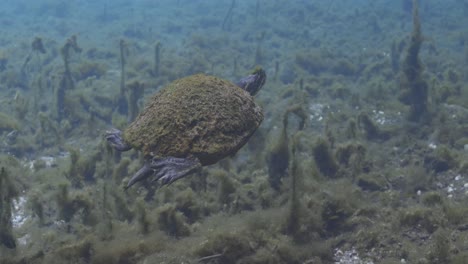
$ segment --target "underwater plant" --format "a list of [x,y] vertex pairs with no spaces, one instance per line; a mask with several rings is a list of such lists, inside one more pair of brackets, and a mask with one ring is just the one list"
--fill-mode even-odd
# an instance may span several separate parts
[[11,249],[16,248],[16,243],[14,235],[13,237],[12,224],[12,215],[13,199],[19,194],[15,187],[6,168],[2,166],[0,169],[0,244],[6,247]]
[[154,61],[153,76],[157,78],[160,74],[160,70],[161,52],[161,44],[159,41],[155,44],[154,51]]
[[[43,43],[42,38],[38,37],[35,37],[31,44],[31,50],[30,52],[23,63],[21,70],[22,74],[25,74],[26,68],[31,60],[33,56],[39,57],[40,54],[45,54],[46,52],[46,50]],[[1,71],[1,67],[0,65],[0,69]]]
[[304,128],[307,117],[306,113],[302,106],[298,104],[291,107],[287,109],[283,115],[282,122],[283,126],[279,138],[273,146],[271,150],[267,156],[267,163],[269,179],[270,184],[273,189],[279,190],[281,183],[282,178],[285,176],[290,162],[289,144],[288,133],[287,133],[289,121],[289,115],[293,114],[299,118],[298,131],[300,131]]
[[126,68],[127,58],[129,55],[129,50],[128,45],[125,40],[121,39],[119,43],[120,57],[120,68],[121,72],[120,79],[120,92],[118,98],[117,97],[118,109],[119,113],[124,114],[128,113],[128,103],[126,99]]
[[402,66],[402,74],[400,82],[401,93],[399,96],[399,100],[410,107],[408,118],[409,121],[420,122],[429,115],[428,107],[429,97],[428,93],[429,89],[428,83],[422,78],[423,66],[419,58],[419,54],[423,40],[419,15],[418,10],[418,0],[413,0],[413,31],[411,35],[409,46]]
[[128,100],[127,106],[128,104],[128,121],[130,122],[136,118],[139,112],[138,101],[139,99],[143,97],[144,94],[145,84],[138,81],[134,81],[128,84],[127,83],[126,88],[128,91],[127,102]]

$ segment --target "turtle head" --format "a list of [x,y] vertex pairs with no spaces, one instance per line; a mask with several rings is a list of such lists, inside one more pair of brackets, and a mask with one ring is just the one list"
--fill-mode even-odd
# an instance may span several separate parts
[[260,67],[256,67],[251,74],[239,80],[236,84],[238,86],[250,93],[253,96],[262,88],[266,80],[266,74],[264,70]]
[[107,131],[106,132],[105,137],[108,143],[114,148],[119,151],[126,151],[131,149],[132,147],[128,144],[125,141],[122,136],[122,132],[119,130],[114,128]]

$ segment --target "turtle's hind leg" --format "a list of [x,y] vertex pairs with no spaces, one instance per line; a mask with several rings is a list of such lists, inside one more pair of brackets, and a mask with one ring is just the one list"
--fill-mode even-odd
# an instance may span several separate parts
[[146,162],[144,166],[131,178],[126,187],[127,189],[137,182],[142,180],[154,174],[154,181],[161,180],[161,186],[168,185],[177,180],[186,176],[202,167],[198,159],[191,157],[187,158],[165,157],[155,157],[150,160]]

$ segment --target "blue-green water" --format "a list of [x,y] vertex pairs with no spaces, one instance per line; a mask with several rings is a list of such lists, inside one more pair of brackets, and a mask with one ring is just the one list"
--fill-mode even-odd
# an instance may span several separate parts
[[[345,1],[225,0],[49,1],[3,0],[0,9],[0,263],[468,263],[468,59],[468,2],[458,0],[407,0]],[[200,72],[235,82],[259,66],[265,70],[268,80],[254,99],[243,93],[262,108],[263,121],[252,136],[241,137],[231,127],[256,130],[248,120],[247,108],[233,109],[213,102],[211,110],[200,98],[206,94],[187,95],[168,108],[149,107],[153,97],[174,81]],[[134,150],[119,153],[105,140],[106,132],[113,128],[124,130],[135,120],[139,127],[145,119],[137,114],[158,109],[152,132],[140,130],[145,146],[133,144]],[[220,163],[206,166],[165,187],[155,180],[162,172],[183,170],[180,160],[154,166],[168,155],[193,161],[212,154],[209,147],[218,147]],[[149,164],[148,178],[125,190],[128,180],[145,164]],[[223,99],[212,93],[206,102]]]

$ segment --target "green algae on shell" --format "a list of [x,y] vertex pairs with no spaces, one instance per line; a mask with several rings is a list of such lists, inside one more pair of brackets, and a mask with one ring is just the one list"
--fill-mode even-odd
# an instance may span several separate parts
[[202,74],[198,74],[176,80],[152,97],[134,122],[124,131],[123,136],[126,142],[136,149],[142,150],[145,156],[162,156],[185,157],[192,155],[198,158],[203,166],[213,164],[225,157],[234,154],[245,144],[261,123],[263,119],[263,115],[261,107],[255,104],[254,99],[249,93],[232,83],[216,77]]

